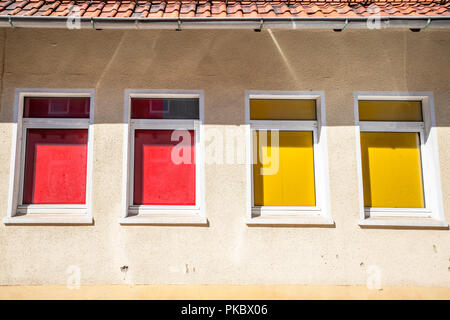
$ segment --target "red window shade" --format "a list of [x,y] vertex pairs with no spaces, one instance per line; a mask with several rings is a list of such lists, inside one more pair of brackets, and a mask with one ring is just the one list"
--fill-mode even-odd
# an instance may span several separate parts
[[190,141],[183,141],[183,150],[180,154],[185,151],[190,152],[190,163],[177,163],[172,160],[172,152],[177,145],[180,144],[181,138],[176,141],[172,141],[171,137],[174,130],[135,130],[135,137],[134,180],[134,204],[139,205],[195,205],[195,157],[194,134],[194,130],[189,130]]
[[56,97],[26,97],[24,103],[24,117],[31,118],[89,118],[90,112],[90,97],[62,97],[64,98]]
[[82,129],[27,129],[27,138],[23,201],[24,204],[86,204],[86,186],[87,152],[88,130]]
[[199,119],[199,98],[166,98],[162,99],[152,98],[131,98],[131,118],[134,119]]
[[138,119],[164,119],[164,99],[132,99],[132,109],[131,118]]

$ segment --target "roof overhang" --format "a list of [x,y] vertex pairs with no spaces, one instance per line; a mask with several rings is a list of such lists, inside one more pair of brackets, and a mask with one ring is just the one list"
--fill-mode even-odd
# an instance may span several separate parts
[[215,18],[211,17],[205,18],[192,18],[188,17],[170,18],[133,18],[81,17],[76,20],[69,16],[60,17],[34,16],[0,16],[0,27],[25,28],[42,28],[87,29],[160,29],[178,30],[189,29],[251,29],[255,30],[270,29],[288,29],[293,30],[300,29],[331,29],[335,30],[354,29],[410,29],[414,30],[450,28],[450,16],[390,17],[379,17],[376,21],[371,17],[310,17],[302,18],[298,17],[292,18],[272,17],[242,18]]

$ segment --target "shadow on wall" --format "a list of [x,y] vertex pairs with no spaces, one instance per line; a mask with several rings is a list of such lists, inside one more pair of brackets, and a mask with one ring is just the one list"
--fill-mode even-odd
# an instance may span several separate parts
[[[96,88],[95,123],[123,123],[124,89],[144,89],[205,90],[205,124],[221,124],[236,125],[245,124],[245,90],[290,91],[325,91],[328,126],[354,126],[353,91],[432,91],[435,95],[436,115],[438,126],[450,126],[450,110],[440,107],[449,103],[448,83],[450,42],[446,33],[441,31],[430,31],[415,33],[408,31],[356,31],[348,30],[339,33],[331,31],[302,31],[298,30],[253,32],[248,30],[184,30],[180,32],[163,30],[147,31],[77,30],[5,29],[3,35],[2,106],[13,106],[15,88]],[[13,118],[12,109],[3,107],[0,114],[2,121],[10,122]]]

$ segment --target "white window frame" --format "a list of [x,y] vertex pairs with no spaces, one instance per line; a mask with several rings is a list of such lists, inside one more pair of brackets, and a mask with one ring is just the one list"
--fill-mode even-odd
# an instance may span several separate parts
[[[354,99],[358,178],[359,190],[360,226],[387,227],[449,227],[444,218],[440,178],[439,159],[438,155],[433,92],[354,92]],[[425,204],[425,208],[374,208],[364,207],[364,198],[360,136],[361,132],[415,132],[419,134],[423,188]],[[397,121],[359,121],[359,101],[372,101],[377,100],[420,101],[422,106],[422,113],[423,121],[419,122]]]
[[[325,95],[323,91],[307,92],[265,91],[247,91],[245,99],[246,110],[247,138],[247,148],[246,152],[247,156],[246,166],[247,176],[247,211],[246,223],[249,225],[265,225],[274,226],[279,225],[334,226],[334,222],[331,217],[330,208],[328,166],[328,157],[326,131],[325,106]],[[256,130],[275,130],[284,131],[308,131],[313,132],[314,173],[315,177],[315,195],[316,205],[313,207],[289,206],[254,206],[253,169],[253,135]],[[317,120],[313,121],[299,120],[300,121],[272,120],[250,120],[250,99],[282,99],[305,100],[315,100]]]
[[[93,153],[94,89],[15,89],[15,96],[13,130],[11,150],[10,178],[7,217],[2,220],[6,224],[93,224],[93,219],[91,209],[91,200]],[[27,129],[88,129],[86,192],[86,204],[23,204],[23,193]],[[90,97],[90,118],[23,118],[25,97],[59,97],[63,98],[74,97]]]
[[[203,148],[203,121],[204,99],[203,91],[185,90],[125,90],[124,127],[123,174],[123,185],[122,216],[118,222],[124,225],[130,224],[169,225],[203,225],[208,223],[205,214]],[[134,173],[134,156],[135,130],[143,130],[168,130],[172,129],[187,130],[194,130],[195,144],[196,196],[195,205],[133,205]],[[131,119],[131,98],[195,98],[199,100],[199,120],[181,119]]]

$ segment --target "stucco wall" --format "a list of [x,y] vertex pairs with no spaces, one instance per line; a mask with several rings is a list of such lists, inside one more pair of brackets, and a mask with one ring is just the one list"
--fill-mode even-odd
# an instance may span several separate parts
[[[0,285],[66,284],[68,265],[80,266],[82,284],[271,284],[362,285],[366,283],[368,266],[375,265],[381,269],[381,285],[450,286],[450,230],[361,229],[358,225],[359,217],[353,91],[430,91],[434,93],[443,199],[446,220],[450,222],[450,39],[448,31],[425,31],[418,33],[407,31],[279,31],[258,33],[251,31],[87,31],[2,29],[1,36],[2,93],[0,111],[0,214],[5,217],[7,205],[14,96],[14,88],[94,88],[96,93],[93,182],[93,212],[95,226],[6,226],[0,223]],[[245,90],[325,90],[332,219],[336,222],[336,228],[271,228],[247,227],[244,220],[246,177],[244,165],[207,165],[205,169],[207,227],[120,226],[122,190],[122,161],[124,89],[186,89],[205,90],[205,125],[223,130],[244,124]],[[121,272],[120,266],[128,265],[127,273]]]

